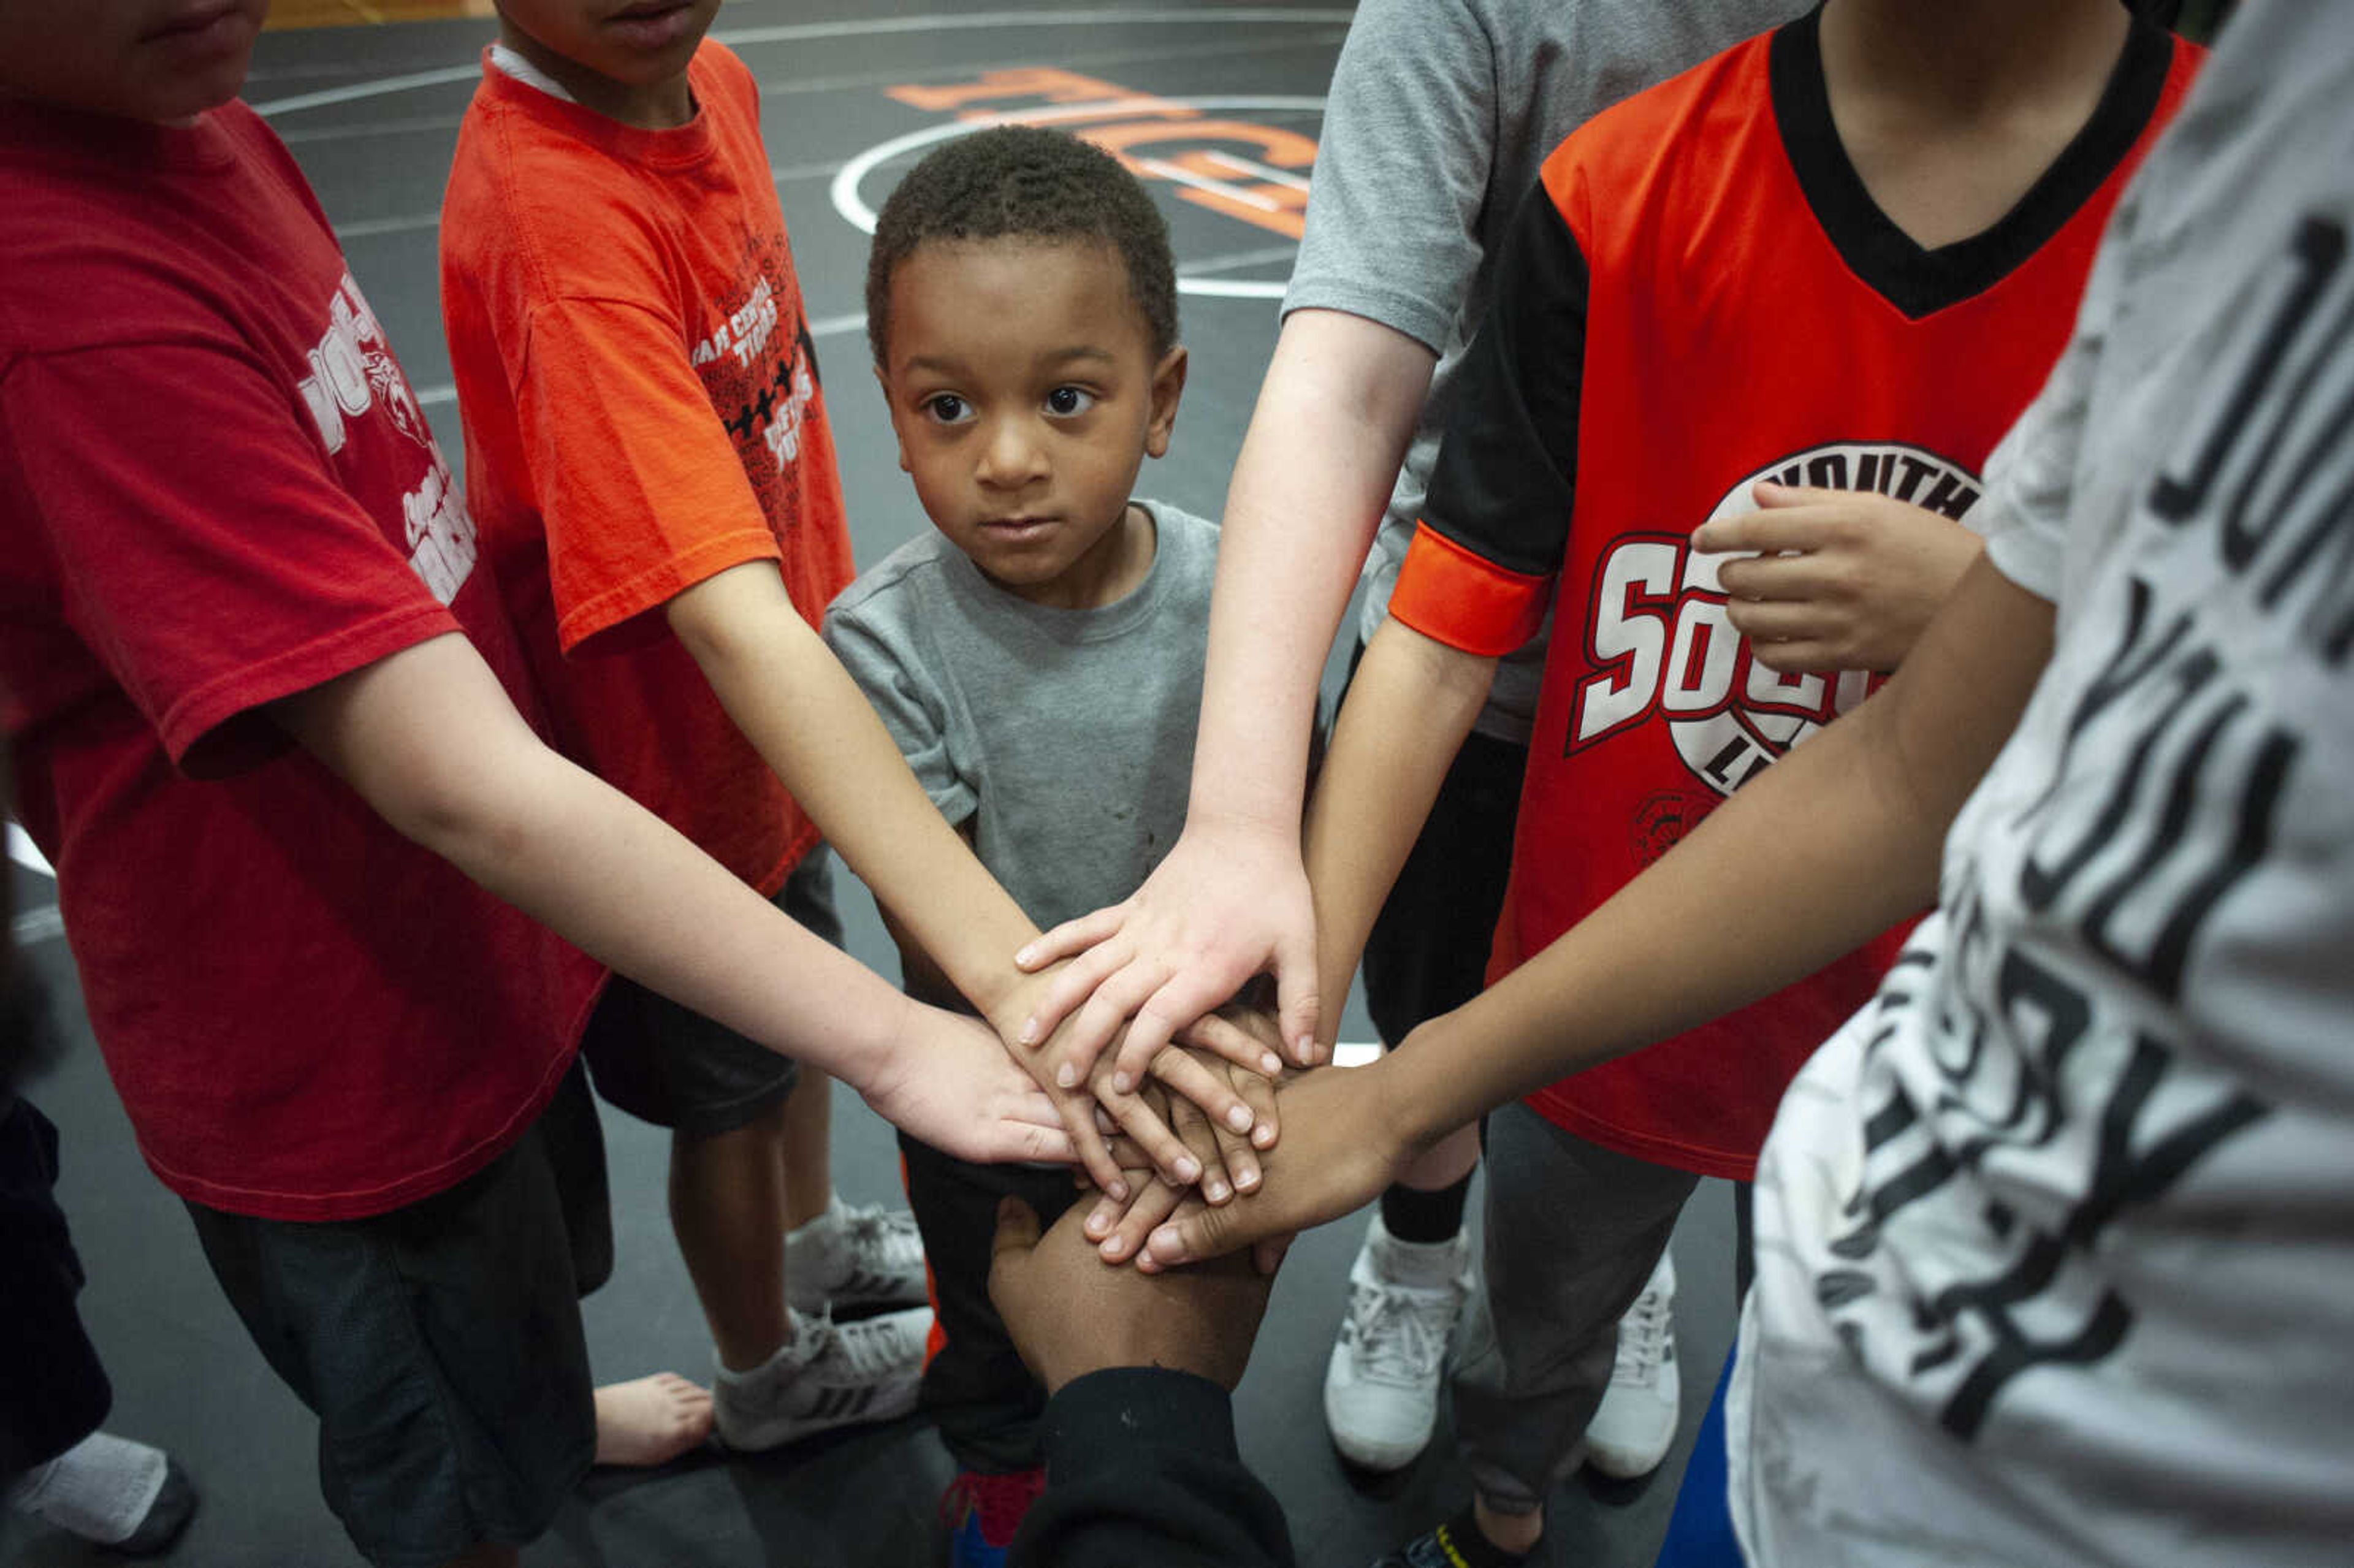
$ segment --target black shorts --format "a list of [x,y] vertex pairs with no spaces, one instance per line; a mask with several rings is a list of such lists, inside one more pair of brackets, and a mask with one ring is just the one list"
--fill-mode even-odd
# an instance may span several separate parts
[[998,1203],[1003,1196],[1022,1197],[1037,1213],[1042,1227],[1051,1227],[1081,1195],[1068,1167],[1045,1168],[1018,1163],[980,1165],[945,1153],[903,1132],[898,1136],[905,1187],[923,1240],[936,1328],[920,1389],[920,1404],[960,1468],[1002,1474],[1043,1464],[1045,1392],[1025,1367],[988,1294]]
[[596,1107],[576,1067],[534,1126],[488,1167],[449,1190],[378,1217],[318,1224],[257,1219],[187,1204],[212,1271],[271,1367],[318,1416],[322,1492],[362,1554],[379,1568],[433,1568],[485,1542],[522,1545],[540,1535],[593,1461],[596,1436],[591,1379],[578,1300],[610,1273],[612,1252],[604,1156]]
[[1428,817],[1370,932],[1362,959],[1362,977],[1369,1013],[1384,1044],[1394,1046],[1420,1023],[1468,1002],[1480,994],[1509,876],[1518,805],[1528,758],[1528,747],[1474,732],[1468,736],[1444,779]]
[[[610,980],[585,1029],[579,1047],[599,1098],[640,1119],[697,1139],[716,1136],[754,1122],[789,1097],[799,1078],[796,1062],[617,974]],[[832,899],[830,851],[821,843],[797,863],[773,901],[779,908],[822,938],[841,947],[842,927]]]

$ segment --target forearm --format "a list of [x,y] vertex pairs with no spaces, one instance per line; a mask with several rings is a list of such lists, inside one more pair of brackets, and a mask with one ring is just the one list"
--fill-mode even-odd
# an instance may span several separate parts
[[1270,826],[1287,834],[1299,820],[1308,742],[1323,664],[1365,555],[1384,513],[1427,389],[1435,355],[1416,341],[1369,320],[1330,311],[1301,311],[1286,321],[1231,482],[1224,518],[1188,821],[1226,820]]
[[469,643],[453,635],[423,643],[277,706],[278,716],[297,740],[344,778],[398,831],[609,965],[741,1033],[859,1086],[909,1033],[914,1005],[872,972],[802,928],[651,813],[540,744]]
[[1582,922],[1474,1001],[1418,1029],[1394,1056],[1393,1100],[1413,1121],[1412,1137],[1426,1141],[1543,1084],[1713,1019],[1797,980],[1935,900],[1944,837],[1959,808],[2013,728],[2049,653],[2051,609],[1980,562],[1924,637],[1912,660],[1875,697],[1798,747],[1717,809],[1682,842]]
[[997,1023],[1023,978],[1012,969],[1009,957],[1038,931],[974,857],[968,844],[940,816],[855,683],[790,605],[772,568],[757,562],[706,580],[673,601],[673,623],[730,716],[837,852],[960,991]]
[[[1320,995],[1344,997],[1375,918],[1426,819],[1447,772],[1486,699],[1497,661],[1450,648],[1395,620],[1386,621],[1367,648],[1340,715],[1307,825],[1305,854],[1318,931]],[[1338,1024],[1338,1009],[1327,1009],[1323,1033],[1328,1043]]]

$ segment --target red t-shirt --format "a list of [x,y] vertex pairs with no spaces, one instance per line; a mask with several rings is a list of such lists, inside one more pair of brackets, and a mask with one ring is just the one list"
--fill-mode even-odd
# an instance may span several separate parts
[[440,224],[442,302],[465,437],[468,494],[494,568],[548,703],[558,746],[658,813],[749,883],[771,892],[818,838],[816,831],[726,713],[658,610],[682,590],[726,568],[762,558],[778,561],[792,601],[812,626],[854,573],[833,451],[787,235],[758,129],[757,87],[740,60],[707,43],[689,66],[697,114],[674,131],[635,130],[515,79],[488,63],[461,132]]
[[0,298],[0,681],[24,822],[58,871],[60,904],[96,1034],[149,1164],[173,1191],[208,1206],[266,1217],[317,1221],[380,1213],[450,1186],[490,1160],[530,1123],[560,1077],[600,971],[585,958],[398,835],[257,710],[429,638],[466,633],[523,703],[522,662],[474,552],[473,529],[404,378],[304,182],[280,143],[248,109],[233,103],[183,130],[61,113],[0,98],[0,252],[9,259]]
[[[1557,599],[1491,980],[1548,945],[1649,863],[1745,779],[1867,693],[1862,672],[1782,678],[1755,661],[1726,619],[1712,559],[1691,550],[1688,536],[1712,515],[1749,510],[1755,480],[1882,492],[1959,519],[1977,499],[1979,465],[2040,387],[2067,338],[2098,238],[2125,181],[2187,90],[2199,51],[2138,22],[2093,120],[2019,206],[1980,236],[1925,252],[1874,207],[1833,131],[1812,15],[1605,111],[1552,155],[1499,264],[1493,307],[1459,380],[1458,402],[1390,613],[1442,641],[1483,653],[1517,647]],[[1747,1178],[1787,1083],[1813,1049],[1870,996],[1898,948],[1900,928],[1758,1004],[1538,1092],[1530,1103],[1560,1126],[1620,1152],[1705,1174]],[[1705,925],[1688,933],[1696,953],[1712,939]]]

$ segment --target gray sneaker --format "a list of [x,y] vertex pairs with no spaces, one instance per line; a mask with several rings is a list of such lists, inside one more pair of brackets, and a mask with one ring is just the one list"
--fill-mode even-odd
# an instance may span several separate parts
[[825,1213],[785,1235],[785,1257],[788,1300],[793,1309],[809,1314],[854,1307],[923,1305],[928,1301],[924,1252],[916,1222],[906,1210],[886,1210],[879,1205],[846,1205],[836,1196]]
[[793,1338],[762,1366],[742,1373],[717,1369],[713,1388],[715,1426],[721,1445],[740,1451],[766,1450],[835,1426],[894,1419],[914,1409],[933,1314],[927,1307],[890,1313],[852,1323],[835,1323],[828,1313],[811,1317],[793,1312]]

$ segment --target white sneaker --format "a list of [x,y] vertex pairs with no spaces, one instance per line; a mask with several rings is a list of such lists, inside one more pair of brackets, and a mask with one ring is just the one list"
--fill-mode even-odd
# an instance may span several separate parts
[[1331,1355],[1324,1387],[1325,1412],[1333,1444],[1346,1458],[1370,1470],[1393,1471],[1410,1464],[1428,1443],[1435,1422],[1437,1388],[1449,1341],[1472,1287],[1469,1240],[1459,1234],[1446,1244],[1401,1244],[1389,1234],[1376,1209],[1367,1237],[1351,1269],[1348,1311]]
[[914,1409],[933,1314],[928,1307],[886,1314],[851,1323],[836,1323],[828,1316],[792,1315],[793,1333],[788,1343],[760,1367],[740,1373],[719,1367],[714,1381],[714,1420],[720,1442],[728,1448],[748,1451],[770,1448],[833,1426],[892,1419]]
[[792,1309],[808,1314],[868,1305],[907,1306],[928,1303],[924,1252],[916,1222],[905,1210],[886,1211],[879,1205],[846,1206],[836,1193],[824,1213],[785,1234],[785,1256],[788,1301]]
[[1617,1354],[1609,1387],[1585,1433],[1587,1462],[1603,1475],[1625,1480],[1645,1476],[1659,1466],[1672,1444],[1680,1419],[1681,1388],[1672,1313],[1676,1285],[1672,1258],[1664,1253],[1642,1292],[1619,1322]]

